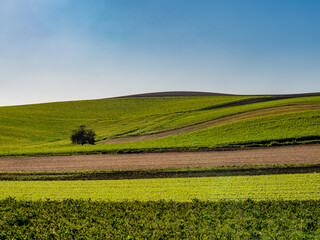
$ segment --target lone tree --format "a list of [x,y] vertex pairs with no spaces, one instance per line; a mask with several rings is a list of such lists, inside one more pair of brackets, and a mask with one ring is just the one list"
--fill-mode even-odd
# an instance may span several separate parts
[[95,142],[95,137],[96,135],[94,131],[90,129],[86,129],[86,126],[82,125],[79,128],[79,129],[73,131],[73,133],[71,136],[71,140],[73,144],[79,144],[83,145],[87,143],[90,144],[94,145],[96,141]]

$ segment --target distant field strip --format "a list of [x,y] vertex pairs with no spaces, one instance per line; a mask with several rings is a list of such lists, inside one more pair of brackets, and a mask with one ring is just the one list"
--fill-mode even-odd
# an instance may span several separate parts
[[249,176],[215,177],[189,178],[148,179],[118,180],[84,181],[0,181],[0,198],[3,199],[9,196],[25,200],[32,200],[45,199],[60,200],[68,198],[79,199],[106,200],[118,201],[127,200],[139,200],[144,201],[161,199],[179,201],[190,201],[194,199],[215,201],[223,199],[232,200],[252,199],[257,200],[279,199],[288,200],[303,200],[320,199],[320,173],[313,173],[309,174],[299,174]]

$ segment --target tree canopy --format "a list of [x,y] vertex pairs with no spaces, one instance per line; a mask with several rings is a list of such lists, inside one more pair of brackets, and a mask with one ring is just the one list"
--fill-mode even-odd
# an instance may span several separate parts
[[86,144],[90,144],[94,145],[96,141],[95,142],[95,137],[96,135],[94,131],[90,129],[86,129],[86,126],[82,125],[79,128],[79,129],[74,130],[71,136],[71,140],[73,144],[79,144],[83,145]]

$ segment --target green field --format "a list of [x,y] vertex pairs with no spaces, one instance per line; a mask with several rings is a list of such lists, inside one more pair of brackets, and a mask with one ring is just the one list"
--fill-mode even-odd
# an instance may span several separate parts
[[[44,148],[48,145],[52,147],[71,146],[70,141],[70,136],[73,129],[77,128],[81,125],[86,125],[97,133],[97,140],[100,140],[120,135],[138,134],[156,129],[180,116],[205,107],[216,105],[247,98],[247,97],[168,97],[166,98],[125,98],[53,103],[8,107],[0,107],[0,155],[15,148],[16,154],[31,148],[40,149]],[[189,119],[186,124],[194,123],[198,119]],[[161,128],[162,132],[170,128]]]
[[[320,239],[320,171],[319,164],[303,165],[258,166],[176,169],[106,171],[60,172],[0,172],[0,239]],[[11,156],[60,155],[101,153],[112,153],[221,148],[282,145],[320,142],[320,97],[302,97],[253,103],[235,104],[240,100],[258,98],[247,96],[220,96],[216,97],[165,97],[121,98],[53,103],[8,107],[0,107],[0,157]],[[189,132],[181,132],[177,135],[145,141],[111,144],[89,145],[74,145],[69,141],[72,130],[84,124],[96,132],[98,141],[122,136],[149,135],[204,123],[206,128]],[[224,106],[218,106],[227,103],[236,103]]]
[[231,201],[203,202],[198,200],[183,203],[167,201],[149,202],[100,202],[68,199],[63,201],[19,201],[10,198],[0,201],[0,239],[7,239],[320,239],[320,200],[296,201],[265,201],[257,202],[250,200],[235,202]]
[[189,133],[143,142],[120,144],[115,146],[123,146],[123,148],[168,148],[190,148],[205,147],[209,148],[226,147],[241,145],[246,146],[267,143],[274,144],[288,141],[291,142],[302,140],[313,140],[320,141],[320,110],[315,110],[311,111],[306,111],[298,113],[283,114],[275,116],[269,116],[239,121]]
[[157,200],[190,201],[195,198],[202,200],[215,201],[223,199],[226,200],[241,200],[249,198],[255,200],[301,200],[320,199],[320,173],[311,173],[307,174],[292,174],[249,176],[209,177],[179,178],[149,179],[116,180],[84,181],[0,181],[0,198],[4,199],[9,196],[22,200],[34,200],[45,199],[62,200],[67,198],[80,199],[105,200],[119,201],[128,200],[135,200],[144,201]]
[[112,144],[90,145],[79,146],[68,143],[64,145],[57,145],[45,144],[19,148],[15,146],[2,147],[2,156],[19,155],[56,155],[75,154],[98,153],[132,152],[174,149],[187,149],[210,148],[261,146],[320,142],[320,110],[312,110],[302,112],[263,117],[246,120],[236,121],[231,123],[179,135],[162,138],[153,140],[137,142]]
[[81,101],[51,103],[8,107],[0,107],[0,120],[1,144],[10,143],[15,143],[23,145],[28,145],[51,142],[57,142],[69,139],[71,130],[82,124],[95,129],[100,139],[107,138],[118,135],[125,135],[145,132],[158,126],[164,124],[184,114],[206,107],[249,98],[248,97],[155,97],[153,98],[121,98]]
[[[320,105],[320,97],[303,97],[271,101],[210,109],[205,108],[225,103],[235,102],[251,97],[232,97],[221,96],[217,97],[190,97],[124,98],[53,103],[0,108],[0,156],[27,155],[51,155],[120,152],[132,152],[187,148],[193,148],[242,147],[254,145],[287,144],[293,143],[316,142],[320,141],[319,127]],[[70,137],[72,130],[83,124],[96,131],[98,141],[118,136],[139,135],[145,135],[162,132],[212,120],[221,119],[219,124],[205,129],[169,137],[141,142],[118,144],[107,144],[92,146],[79,146],[71,144]],[[225,116],[230,116],[230,118],[224,122]],[[241,113],[246,113],[245,119]]]
[[168,201],[149,202],[99,202],[69,199],[62,201],[19,201],[10,198],[0,201],[0,239],[7,239],[320,239],[320,200],[296,201],[265,201],[257,202],[250,200],[236,202],[230,201],[208,202],[197,201],[181,203]]
[[308,174],[291,174],[248,176],[206,177],[149,179],[84,181],[0,181],[0,239],[7,239],[320,239],[320,173],[310,173]]

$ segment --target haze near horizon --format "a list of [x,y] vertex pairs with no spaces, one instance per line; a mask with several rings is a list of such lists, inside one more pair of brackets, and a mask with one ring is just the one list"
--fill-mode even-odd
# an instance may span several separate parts
[[83,0],[1,0],[0,8],[0,106],[59,101],[93,99],[161,91],[199,91],[238,94],[282,94],[312,92],[320,92],[320,2],[315,0],[306,1],[290,0],[277,1],[273,0],[251,1],[247,0],[213,1],[177,0],[173,1],[121,0],[114,1],[104,0],[87,1]]

